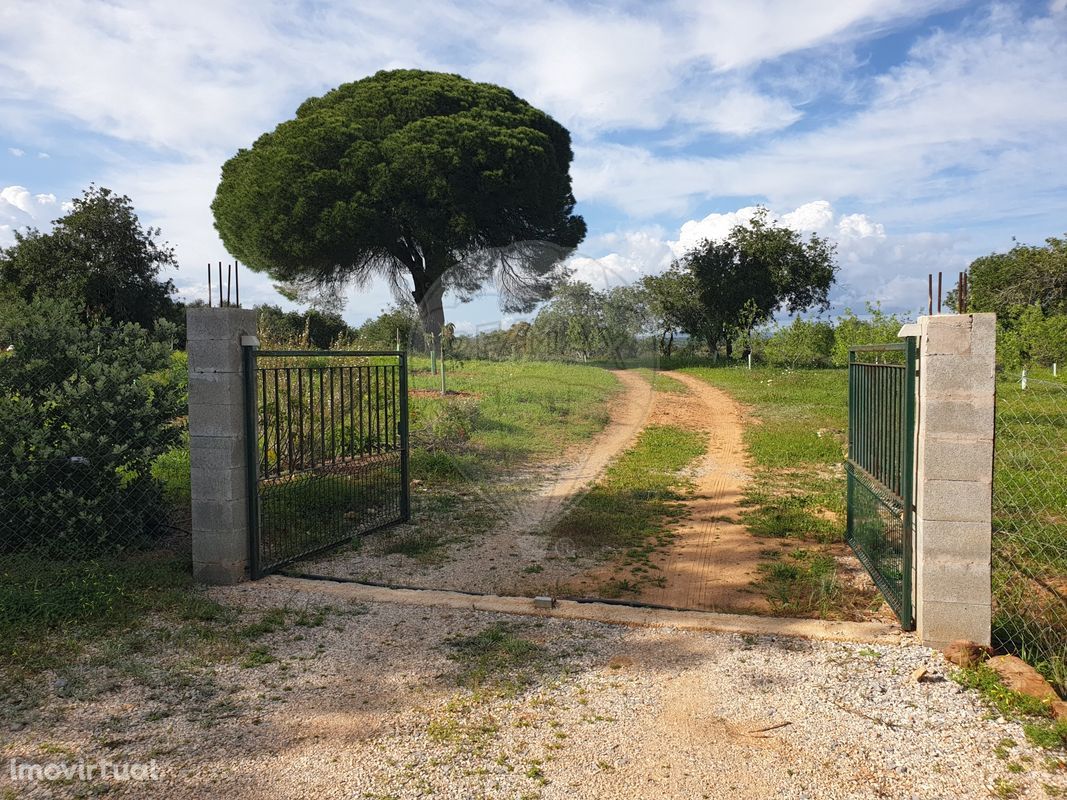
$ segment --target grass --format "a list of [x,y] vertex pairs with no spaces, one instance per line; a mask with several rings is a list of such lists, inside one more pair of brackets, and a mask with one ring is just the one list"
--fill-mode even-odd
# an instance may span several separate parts
[[837,563],[831,555],[804,549],[800,549],[790,552],[787,560],[772,560],[763,562],[759,566],[761,576],[756,584],[767,596],[775,613],[779,615],[815,615],[826,618],[833,616],[838,610],[847,592],[842,587],[837,575]]
[[[952,678],[963,687],[977,691],[984,701],[998,716],[1021,722],[1024,733],[1032,745],[1048,749],[1067,752],[1067,721],[1053,719],[1051,704],[1013,691],[1004,685],[999,675],[987,665],[981,664],[974,667],[960,669],[953,672]],[[1010,747],[1005,740],[999,749],[1004,750]]]
[[689,389],[685,385],[669,376],[669,374],[649,367],[641,367],[631,370],[642,376],[645,380],[650,382],[654,392],[681,396],[689,393]]
[[465,478],[484,479],[502,470],[511,469],[530,459],[558,453],[559,449],[592,437],[608,423],[607,400],[620,389],[617,379],[608,371],[591,366],[529,361],[496,362],[467,360],[458,368],[450,365],[446,370],[449,395],[438,395],[439,377],[430,374],[426,359],[412,358],[410,418],[413,445],[412,468],[414,478]]
[[623,566],[629,568],[631,575],[610,587],[610,596],[638,592],[642,584],[657,580],[649,571],[655,568],[651,560],[652,553],[671,542],[671,534],[664,523],[682,513],[678,501],[684,497],[679,490],[684,484],[678,473],[705,452],[705,440],[700,433],[671,426],[649,426],[641,432],[635,445],[610,465],[601,479],[551,530],[551,535],[558,540],[566,539],[577,548],[591,553],[608,548],[624,552]]
[[517,624],[495,623],[475,634],[448,639],[446,643],[449,649],[448,657],[456,664],[457,670],[454,677],[457,685],[473,693],[512,696],[533,683],[536,675],[553,659],[547,649],[522,635],[526,627]]

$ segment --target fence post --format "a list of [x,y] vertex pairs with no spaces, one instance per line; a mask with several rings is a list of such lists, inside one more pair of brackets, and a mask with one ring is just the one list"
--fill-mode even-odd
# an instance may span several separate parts
[[249,540],[244,365],[241,339],[256,336],[256,312],[252,309],[195,307],[187,310],[187,326],[189,366],[189,421],[192,510],[192,554],[194,579],[203,583],[230,584],[246,579],[248,570]]
[[919,317],[920,350],[917,443],[915,597],[917,632],[924,644],[938,648],[955,639],[967,639],[983,644],[990,644],[992,499],[995,385],[995,314],[967,314]]

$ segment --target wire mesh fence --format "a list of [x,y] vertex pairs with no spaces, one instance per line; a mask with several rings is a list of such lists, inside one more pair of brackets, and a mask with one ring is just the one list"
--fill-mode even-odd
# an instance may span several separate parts
[[133,325],[111,328],[87,326],[59,317],[28,320],[0,331],[0,620],[57,619],[78,611],[70,606],[84,601],[78,582],[95,581],[117,564],[129,564],[159,551],[187,553],[190,509],[186,409],[187,370],[183,353],[173,351],[170,342]]
[[1040,669],[1064,692],[1067,688],[1067,384],[1057,380],[1005,378],[997,386],[996,439],[993,504],[993,636],[997,646],[1019,653]]

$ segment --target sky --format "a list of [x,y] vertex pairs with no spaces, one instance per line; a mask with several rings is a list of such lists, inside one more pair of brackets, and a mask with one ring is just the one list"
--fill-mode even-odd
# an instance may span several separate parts
[[[215,233],[210,210],[222,162],[288,117],[304,99],[386,68],[443,70],[506,86],[565,125],[574,138],[573,189],[590,233],[571,261],[577,277],[601,287],[626,284],[662,269],[700,239],[720,237],[762,204],[789,227],[833,238],[841,265],[831,313],[873,302],[909,316],[926,306],[926,274],[943,270],[949,283],[974,257],[1067,233],[1067,0],[1003,3],[944,0],[686,0],[606,3],[416,0],[405,2],[170,0],[5,0],[0,6],[0,247],[11,244],[16,227],[46,227],[91,181],[130,196],[143,222],[157,227],[176,249],[180,267],[172,277],[184,299],[206,298],[206,263],[230,258]],[[447,315],[462,331],[510,323],[488,292],[471,303],[446,302]],[[393,300],[382,284],[349,294],[344,316],[353,323],[374,315]],[[282,303],[266,275],[242,274],[242,301]]]

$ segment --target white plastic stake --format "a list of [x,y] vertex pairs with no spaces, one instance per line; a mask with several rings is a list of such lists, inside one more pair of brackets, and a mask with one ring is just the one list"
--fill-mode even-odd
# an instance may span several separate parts
[[1026,391],[1028,382],[1027,370],[1023,368],[1021,378],[1021,389]]
[[748,369],[751,370],[752,368],[752,355],[751,351],[750,351],[747,358],[748,362]]
[[1057,377],[1058,376],[1057,367],[1057,363],[1054,362],[1052,366],[1053,377]]

